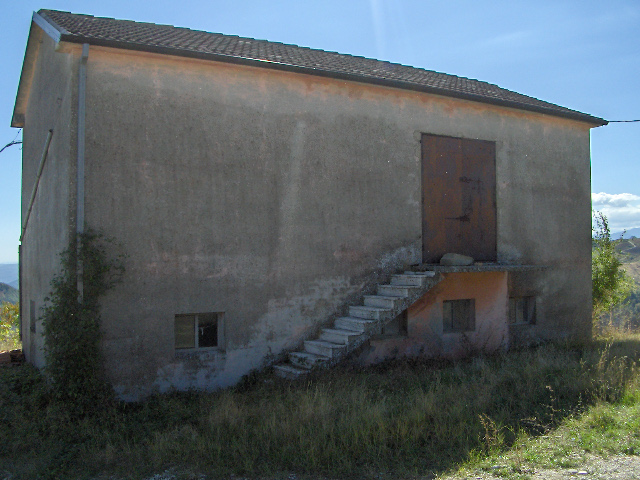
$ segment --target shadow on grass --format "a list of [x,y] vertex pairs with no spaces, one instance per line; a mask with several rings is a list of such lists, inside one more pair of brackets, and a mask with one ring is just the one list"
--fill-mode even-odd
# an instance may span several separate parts
[[14,478],[90,478],[102,473],[122,478],[140,478],[172,468],[177,478],[189,478],[189,474],[204,474],[208,478],[225,478],[240,475],[254,478],[294,473],[300,478],[327,476],[334,478],[393,478],[416,475],[424,476],[448,470],[474,455],[507,450],[522,431],[532,435],[544,434],[568,417],[579,413],[598,400],[617,402],[635,373],[634,365],[640,354],[640,335],[597,342],[587,346],[549,345],[504,354],[457,361],[409,359],[391,361],[368,368],[343,367],[296,382],[279,381],[267,374],[252,375],[237,387],[213,394],[190,392],[155,396],[136,404],[117,404],[90,418],[74,420],[48,397],[46,385],[37,373],[29,367],[0,372],[1,435],[12,440],[0,443],[0,471],[12,472]]

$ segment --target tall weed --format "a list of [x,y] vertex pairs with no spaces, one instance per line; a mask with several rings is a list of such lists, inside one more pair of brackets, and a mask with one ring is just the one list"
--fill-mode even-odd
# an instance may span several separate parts
[[[142,478],[169,468],[188,474],[204,474],[215,478],[236,475],[253,477],[288,473],[344,478],[424,475],[447,469],[474,456],[503,452],[525,436],[543,434],[597,402],[633,402],[630,386],[638,386],[639,336],[632,341],[614,341],[579,347],[548,345],[533,349],[455,362],[400,360],[365,369],[343,368],[300,382],[277,381],[267,375],[252,379],[252,386],[210,394],[190,392],[156,396],[138,404],[120,404],[108,409],[100,418],[66,421],[45,396],[23,386],[35,381],[32,373],[19,381],[0,374],[0,381],[16,384],[7,391],[0,388],[1,410],[11,417],[11,425],[23,424],[31,427],[8,428],[19,437],[0,451],[0,469],[9,469],[16,479],[43,476],[45,471],[63,472],[67,479],[81,472],[104,472],[124,478]],[[22,470],[17,466],[22,460],[31,466]]]

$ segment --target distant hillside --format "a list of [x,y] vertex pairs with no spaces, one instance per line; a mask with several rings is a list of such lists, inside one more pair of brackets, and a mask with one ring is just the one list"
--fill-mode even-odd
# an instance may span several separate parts
[[640,238],[632,238],[628,235],[624,235],[624,239],[614,241],[616,252],[619,258],[623,263],[623,267],[627,274],[632,277],[636,284],[634,289],[624,304],[615,308],[612,312],[604,314],[604,322],[609,322],[618,327],[634,329],[640,329]]
[[0,303],[2,302],[17,303],[19,300],[19,294],[18,290],[9,285],[4,283],[0,283]]
[[11,286],[18,289],[18,263],[5,263],[0,265],[0,282]]
[[624,232],[616,232],[611,234],[611,238],[614,239],[619,239],[624,233],[624,239],[628,239],[634,236],[636,237],[640,237],[640,227],[636,227],[638,228],[633,228],[629,229]]
[[624,238],[624,239],[616,241],[615,246],[616,251],[620,257],[621,261],[627,264],[640,262],[640,238]]

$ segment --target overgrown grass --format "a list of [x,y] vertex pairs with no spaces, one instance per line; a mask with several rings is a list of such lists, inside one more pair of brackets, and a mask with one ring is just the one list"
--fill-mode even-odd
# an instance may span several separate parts
[[[638,369],[638,335],[625,335],[615,334],[615,338],[603,339],[597,345],[601,352],[600,361],[588,369],[589,375],[596,374],[593,382],[596,386],[593,401],[575,414],[566,417],[554,428],[550,429],[542,435],[531,435],[525,430],[521,430],[515,442],[488,455],[473,455],[463,464],[460,472],[463,476],[474,475],[473,471],[484,470],[507,479],[529,478],[527,474],[538,468],[565,469],[583,467],[590,455],[606,457],[613,455],[640,455],[640,377]],[[610,381],[606,379],[607,375],[611,376]]]
[[[107,408],[98,417],[75,419],[52,399],[40,375],[29,367],[0,371],[0,436],[7,441],[0,442],[0,471],[10,472],[14,478],[93,478],[101,473],[123,478],[140,478],[169,469],[179,478],[190,478],[191,474],[204,474],[209,478],[229,478],[232,474],[253,477],[276,476],[294,472],[298,477],[365,478],[399,478],[447,471],[470,460],[479,466],[485,459],[509,453],[528,438],[545,435],[567,422],[590,418],[594,425],[609,425],[607,406],[615,405],[629,409],[629,418],[638,413],[640,399],[637,363],[640,356],[640,336],[630,336],[587,346],[548,345],[533,349],[455,362],[397,361],[366,369],[342,369],[298,383],[275,381],[269,376],[256,376],[236,388],[214,394],[178,393],[153,397],[139,404],[122,404]],[[620,432],[611,427],[611,444],[598,443],[598,448],[638,452],[637,439],[619,443]],[[591,441],[586,433],[580,439],[586,446]]]

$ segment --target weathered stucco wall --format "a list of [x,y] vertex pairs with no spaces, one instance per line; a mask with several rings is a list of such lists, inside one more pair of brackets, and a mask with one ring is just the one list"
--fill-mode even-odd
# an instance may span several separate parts
[[54,275],[59,273],[59,255],[68,245],[75,214],[75,116],[77,100],[76,72],[78,59],[77,55],[54,52],[54,42],[35,25],[32,30],[32,40],[38,42],[38,51],[23,132],[22,195],[22,224],[24,225],[28,207],[49,130],[54,129],[46,160],[21,246],[21,317],[24,351],[28,361],[39,367],[44,365],[42,326],[40,319],[44,298],[50,293],[50,283]]
[[[507,325],[508,293],[507,278],[509,274],[505,272],[477,273],[454,273],[444,274],[445,278],[407,310],[407,334],[382,335],[372,338],[369,343],[358,356],[357,361],[364,364],[373,363],[399,356],[446,357],[454,358],[469,355],[476,352],[492,352],[509,347],[509,334]],[[443,333],[443,301],[463,299],[475,299],[475,331],[456,333]]]
[[[420,261],[421,239],[420,133],[429,133],[496,141],[498,260],[551,265],[547,273],[514,276],[513,290],[534,289],[544,309],[536,328],[540,334],[587,334],[590,302],[590,183],[588,126],[574,121],[419,93],[249,67],[92,47],[88,64],[87,129],[87,223],[116,237],[128,255],[126,280],[103,301],[105,344],[109,371],[120,394],[133,397],[157,389],[194,386],[213,388],[234,383],[241,375],[260,365],[266,356],[294,346],[347,301],[358,295],[364,285],[399,267]],[[177,358],[174,349],[173,326],[175,313],[225,312],[226,344],[219,352]]]

